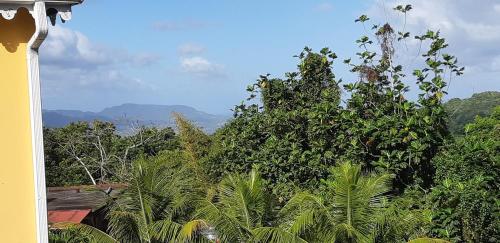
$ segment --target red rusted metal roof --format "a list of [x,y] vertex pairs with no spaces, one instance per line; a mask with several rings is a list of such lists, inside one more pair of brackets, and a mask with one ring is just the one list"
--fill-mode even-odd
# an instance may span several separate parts
[[58,210],[48,211],[48,220],[50,224],[64,222],[80,223],[91,211],[91,209],[82,209],[80,210]]

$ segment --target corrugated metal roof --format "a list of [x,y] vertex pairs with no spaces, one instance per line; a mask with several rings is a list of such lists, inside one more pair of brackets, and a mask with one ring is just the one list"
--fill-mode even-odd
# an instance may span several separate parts
[[47,188],[47,208],[52,211],[59,210],[71,210],[88,209],[97,210],[106,205],[107,201],[117,195],[117,193],[126,186],[122,184],[104,184],[106,185],[90,186],[79,186],[67,187]]
[[51,224],[64,222],[79,223],[91,212],[91,209],[83,209],[81,210],[62,210],[48,211],[48,222]]

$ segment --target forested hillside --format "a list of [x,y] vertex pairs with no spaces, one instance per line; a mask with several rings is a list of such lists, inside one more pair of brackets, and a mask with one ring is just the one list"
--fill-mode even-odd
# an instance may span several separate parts
[[451,99],[443,105],[444,106],[449,116],[449,123],[448,123],[450,131],[454,134],[457,135],[463,134],[464,130],[464,126],[468,123],[472,122],[476,116],[487,116],[492,113],[493,108],[500,105],[500,92],[494,91],[488,91],[490,92],[485,92],[473,94],[472,97],[463,99],[455,98]]

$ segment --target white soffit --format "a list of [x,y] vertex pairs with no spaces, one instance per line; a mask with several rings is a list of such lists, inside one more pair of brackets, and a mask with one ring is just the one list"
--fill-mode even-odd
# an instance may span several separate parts
[[83,2],[83,0],[0,0],[0,15],[5,19],[10,20],[14,18],[19,8],[26,8],[33,16],[34,6],[35,2],[41,2],[45,3],[45,7],[47,14],[51,21],[52,25],[55,25],[57,16],[59,16],[63,22],[70,20],[72,16],[71,7],[75,5],[79,4]]

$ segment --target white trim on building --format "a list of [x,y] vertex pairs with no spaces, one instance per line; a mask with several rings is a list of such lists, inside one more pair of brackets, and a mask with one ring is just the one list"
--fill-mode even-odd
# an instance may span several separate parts
[[46,198],[45,169],[44,160],[43,132],[42,119],[41,100],[38,50],[48,34],[48,22],[47,18],[48,16],[54,26],[58,14],[63,22],[71,19],[71,7],[84,1],[80,0],[0,0],[0,15],[5,19],[10,20],[14,18],[19,8],[26,8],[34,18],[35,24],[35,33],[28,42],[27,51],[27,60],[29,89],[32,148],[32,156],[34,172],[35,192],[35,203],[37,234],[37,243],[44,243],[48,242],[47,205]]

